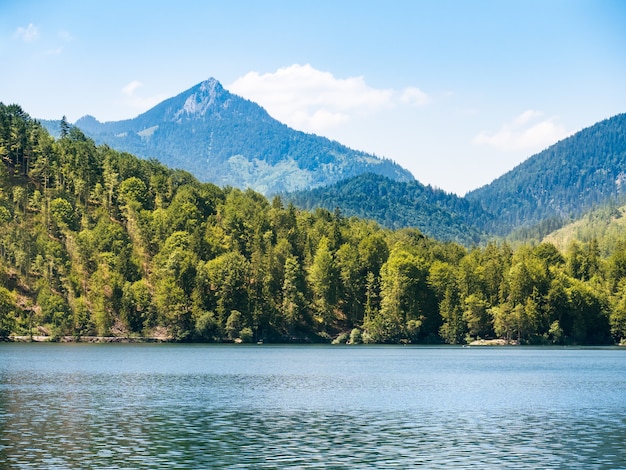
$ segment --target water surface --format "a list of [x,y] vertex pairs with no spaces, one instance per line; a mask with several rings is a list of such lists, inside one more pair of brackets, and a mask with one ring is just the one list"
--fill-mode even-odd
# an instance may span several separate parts
[[1,344],[0,349],[0,467],[17,468],[330,468],[407,468],[421,465],[426,468],[626,468],[626,349],[477,348],[376,346],[351,347],[321,346],[15,344]]

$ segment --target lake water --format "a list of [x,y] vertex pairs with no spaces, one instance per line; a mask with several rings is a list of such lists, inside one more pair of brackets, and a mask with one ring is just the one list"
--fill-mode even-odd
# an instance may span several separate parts
[[15,344],[0,344],[0,468],[411,468],[626,468],[626,349],[479,348],[384,346],[161,345]]

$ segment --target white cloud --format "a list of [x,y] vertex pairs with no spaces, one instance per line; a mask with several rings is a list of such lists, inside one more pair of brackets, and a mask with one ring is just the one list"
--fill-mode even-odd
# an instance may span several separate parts
[[29,23],[27,27],[18,27],[14,35],[15,37],[24,41],[25,42],[34,42],[39,38],[40,34],[38,29],[33,23]]
[[121,91],[126,97],[124,101],[124,104],[140,111],[144,111],[149,109],[166,99],[164,95],[159,94],[151,97],[142,97],[137,95],[136,91],[143,86],[143,83],[137,80],[133,80],[123,87]]
[[120,90],[127,96],[132,96],[137,89],[139,88],[143,85],[140,81],[134,80],[129,83]]
[[510,122],[503,124],[499,130],[494,133],[490,133],[483,131],[473,138],[473,143],[480,145],[487,145],[501,151],[536,150],[540,150],[555,143],[571,134],[553,117],[541,120],[543,113],[533,110],[527,110],[515,118]]
[[400,99],[402,103],[408,104],[416,106],[422,106],[428,104],[430,100],[427,94],[422,91],[418,88],[414,87],[406,87],[402,93]]
[[304,65],[295,64],[279,69],[275,72],[262,74],[253,71],[239,78],[227,87],[230,91],[260,104],[275,118],[289,125],[305,131],[316,132],[331,128],[347,122],[357,116],[367,115],[383,109],[387,109],[400,105],[422,106],[428,102],[428,96],[418,88],[410,87],[400,91],[389,89],[378,89],[368,86],[363,76],[343,78],[336,78],[331,73],[318,70],[308,64]]

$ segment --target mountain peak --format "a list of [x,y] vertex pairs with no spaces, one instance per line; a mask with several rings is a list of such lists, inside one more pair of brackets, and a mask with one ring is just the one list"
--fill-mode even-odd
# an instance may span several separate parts
[[317,186],[366,172],[372,172],[404,181],[415,179],[409,172],[393,162],[351,149],[328,139],[294,130],[274,119],[260,105],[225,90],[217,79],[209,78],[146,111],[135,118],[116,122],[98,123],[95,119],[83,118],[80,128],[99,143],[146,158],[157,157],[169,166],[184,169],[191,172],[200,179],[218,184],[244,188],[249,187],[268,194]]
[[85,115],[76,121],[75,126],[78,127],[85,132],[92,132],[96,130],[100,127],[102,123],[95,118],[94,116],[90,115]]
[[217,88],[219,90],[223,90],[222,86],[218,80],[212,77],[211,77],[197,85],[199,88],[208,90]]
[[190,90],[191,94],[187,98],[184,103],[182,108],[176,113],[175,118],[177,119],[181,118],[183,114],[190,116],[204,116],[209,109],[215,104],[217,98],[225,92],[220,82],[213,78],[208,79]]

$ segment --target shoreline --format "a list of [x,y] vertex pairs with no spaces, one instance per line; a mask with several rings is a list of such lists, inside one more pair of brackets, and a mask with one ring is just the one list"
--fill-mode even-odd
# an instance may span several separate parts
[[482,339],[479,340],[475,340],[469,343],[468,342],[468,346],[519,346],[519,342],[515,340],[495,339],[488,339],[490,340]]
[[[174,339],[162,336],[156,337],[133,337],[111,336],[72,336],[68,335],[62,336],[32,335],[12,335],[8,337],[0,338],[0,343],[74,343],[97,344],[129,344],[134,343],[138,344],[145,343],[177,343]],[[468,347],[483,346],[516,347],[521,345],[516,340],[494,339],[485,340],[485,339],[473,341],[467,344],[456,346]],[[626,348],[626,343],[618,343],[611,345],[588,345],[583,347],[615,347]],[[552,347],[556,346],[571,347],[581,347],[580,345],[533,345],[536,347]],[[230,341],[226,342],[219,342],[214,344],[236,344],[241,343],[236,341]],[[300,343],[279,343],[278,344],[302,344]],[[418,346],[421,344],[414,344]]]
[[126,337],[104,336],[59,336],[57,337],[41,335],[16,335],[7,337],[6,342],[32,343],[30,342],[67,343],[168,343],[173,341],[170,338],[164,337]]

